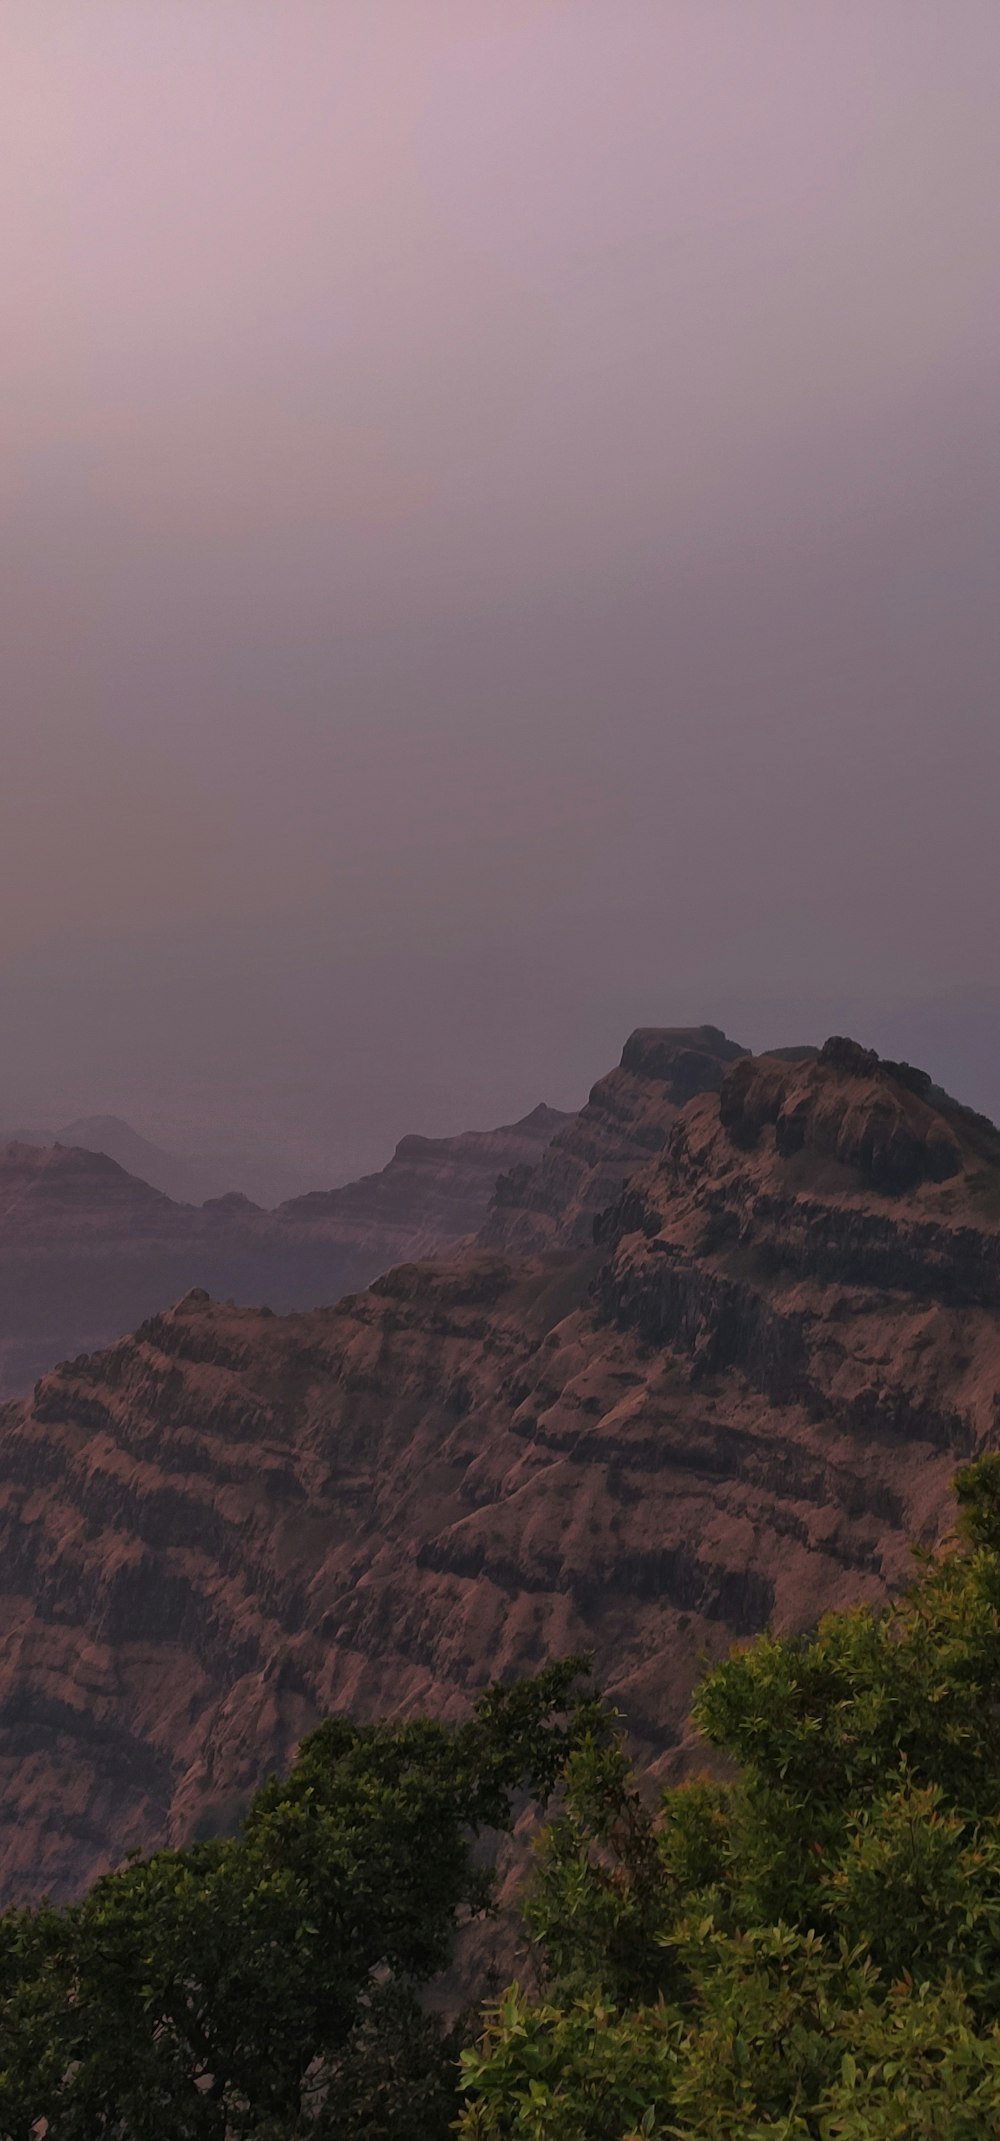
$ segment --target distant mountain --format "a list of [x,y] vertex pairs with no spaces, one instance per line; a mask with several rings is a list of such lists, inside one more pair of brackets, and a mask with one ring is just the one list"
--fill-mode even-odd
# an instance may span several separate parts
[[80,1118],[54,1133],[57,1142],[109,1155],[128,1171],[167,1193],[173,1200],[194,1205],[236,1191],[267,1207],[278,1204],[297,1187],[298,1170],[292,1171],[279,1157],[265,1152],[181,1156],[165,1150],[140,1134],[127,1121],[113,1115]]
[[109,1156],[128,1172],[159,1189],[176,1202],[200,1204],[208,1197],[241,1186],[231,1181],[222,1184],[210,1161],[206,1166],[165,1151],[145,1138],[121,1118],[112,1115],[82,1118],[64,1126],[55,1133],[55,1142],[67,1147],[79,1148]]
[[[542,1254],[474,1245],[435,1262],[406,1263],[336,1306],[283,1317],[191,1295],[112,1348],[43,1377],[33,1398],[0,1413],[0,1871],[9,1897],[71,1891],[125,1850],[226,1826],[321,1713],[455,1715],[484,1680],[584,1649],[631,1722],[641,1758],[660,1773],[683,1769],[691,1754],[685,1719],[699,1660],[764,1627],[805,1628],[828,1607],[883,1599],[911,1570],[910,1539],[934,1542],[952,1519],[949,1483],[957,1462],[997,1442],[1000,1380],[1000,1134],[912,1070],[841,1039],[788,1058],[744,1055],[723,1037],[641,1033],[557,1148],[568,1191],[564,1219],[554,1208],[552,1142],[538,1155],[543,1193],[520,1208],[546,1222]],[[40,1241],[46,1205],[85,1208],[89,1159],[11,1162],[38,1183]],[[629,1172],[595,1230],[580,1218],[612,1157],[616,1109]],[[399,1148],[399,1179],[460,1182],[453,1140],[444,1156]],[[164,1224],[154,1191],[109,1179],[105,1192],[130,1214],[136,1234]],[[285,1215],[294,1239],[345,1217]],[[419,1201],[402,1203],[413,1237]],[[453,1223],[469,1203],[446,1197]]]
[[301,1165],[265,1148],[181,1154],[165,1149],[135,1130],[129,1122],[115,1115],[84,1116],[55,1129],[35,1121],[0,1126],[0,1149],[11,1144],[47,1147],[55,1143],[105,1154],[179,1203],[199,1205],[206,1200],[237,1191],[267,1209],[311,1188],[316,1169],[311,1178]]
[[410,1134],[398,1142],[392,1160],[379,1172],[327,1192],[315,1191],[282,1203],[274,1217],[288,1230],[301,1230],[305,1238],[331,1230],[346,1249],[350,1243],[370,1262],[374,1256],[383,1270],[392,1262],[431,1256],[443,1245],[478,1232],[506,1169],[533,1171],[552,1140],[577,1119],[541,1104],[518,1123],[490,1132],[466,1132],[445,1140]]
[[532,1163],[567,1117],[541,1106],[519,1124],[442,1139],[404,1138],[385,1169],[354,1184],[300,1198],[268,1212],[232,1188],[197,1205],[179,1201],[163,1187],[141,1176],[103,1148],[113,1143],[137,1167],[168,1158],[124,1124],[105,1117],[70,1126],[62,1138],[84,1135],[95,1144],[56,1142],[43,1146],[15,1142],[0,1150],[0,1398],[24,1390],[56,1362],[106,1344],[196,1284],[220,1296],[290,1310],[333,1301],[402,1259],[446,1250],[482,1225],[499,1173]]

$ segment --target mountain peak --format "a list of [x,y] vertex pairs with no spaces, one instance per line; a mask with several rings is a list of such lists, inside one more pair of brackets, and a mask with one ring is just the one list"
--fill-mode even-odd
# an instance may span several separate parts
[[615,1199],[629,1173],[665,1145],[679,1111],[697,1094],[718,1091],[731,1065],[746,1057],[747,1051],[714,1025],[636,1028],[625,1043],[619,1065],[594,1085],[584,1109],[558,1129],[534,1165],[520,1167],[498,1181],[492,1210],[479,1238],[482,1246],[524,1254],[555,1247],[581,1247],[590,1244],[596,1219]]
[[944,1182],[963,1171],[963,1149],[944,1096],[936,1100],[930,1075],[912,1066],[885,1059],[845,1036],[830,1037],[813,1060],[790,1062],[767,1056],[745,1059],[728,1071],[720,1093],[719,1121],[735,1146],[754,1149],[765,1127],[773,1128],[775,1152],[783,1159],[807,1151],[857,1171],[867,1185],[878,1191],[897,1192],[915,1188],[922,1182]]
[[748,1054],[746,1048],[728,1038],[722,1029],[710,1024],[700,1026],[673,1028],[643,1027],[634,1029],[626,1042],[620,1059],[621,1067],[637,1075],[667,1080],[672,1077],[676,1064],[692,1056],[730,1063]]

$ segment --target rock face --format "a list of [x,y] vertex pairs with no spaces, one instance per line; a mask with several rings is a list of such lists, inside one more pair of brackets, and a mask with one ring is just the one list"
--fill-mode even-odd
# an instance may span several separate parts
[[323,1711],[457,1713],[484,1678],[592,1647],[605,1683],[626,1708],[643,1758],[662,1771],[689,1759],[684,1720],[699,1659],[772,1622],[788,1629],[905,1580],[911,1539],[935,1540],[950,1522],[949,1481],[957,1463],[1000,1433],[1000,1136],[986,1122],[935,1096],[920,1075],[837,1041],[812,1060],[736,1059],[714,1090],[697,1091],[599,1226],[600,1242],[521,1259],[483,1245],[440,1264],[406,1264],[338,1306],[283,1318],[191,1295],[113,1348],[42,1378],[33,1400],[0,1413],[0,1870],[8,1897],[71,1892],[126,1849],[229,1824],[253,1787]]
[[595,1084],[585,1108],[562,1127],[533,1165],[520,1164],[499,1180],[492,1210],[480,1237],[482,1245],[524,1255],[555,1247],[584,1246],[592,1241],[594,1220],[613,1200],[625,1179],[654,1154],[663,1150],[680,1109],[697,1093],[719,1090],[728,1067],[748,1053],[716,1028],[706,1026],[690,1029],[637,1029],[626,1043],[619,1066]]
[[261,1211],[239,1193],[213,1198],[198,1208],[176,1203],[104,1154],[85,1149],[12,1145],[0,1150],[0,1397],[23,1391],[58,1360],[106,1344],[197,1282],[215,1294],[289,1309],[335,1299],[402,1259],[444,1251],[479,1227],[486,1215],[497,1176],[506,1168],[531,1164],[567,1116],[540,1106],[520,1124],[443,1139],[404,1138],[385,1170],[339,1189],[293,1200],[273,1212]]
[[277,1219],[286,1233],[299,1232],[302,1239],[330,1237],[381,1271],[398,1262],[428,1257],[478,1231],[491,1205],[499,1178],[517,1170],[533,1171],[554,1136],[576,1121],[574,1116],[540,1105],[519,1122],[491,1132],[471,1132],[440,1140],[412,1134],[401,1139],[388,1166],[380,1172],[328,1192],[313,1192],[280,1205]]

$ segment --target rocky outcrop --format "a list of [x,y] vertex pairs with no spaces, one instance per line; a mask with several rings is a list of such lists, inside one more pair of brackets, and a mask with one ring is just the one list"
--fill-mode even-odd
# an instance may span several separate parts
[[567,1117],[541,1106],[517,1125],[441,1139],[404,1138],[385,1169],[360,1181],[263,1211],[236,1192],[195,1207],[176,1203],[104,1154],[85,1149],[15,1145],[0,1150],[0,1396],[23,1391],[57,1361],[114,1340],[163,1304],[200,1283],[218,1297],[265,1302],[283,1310],[334,1300],[402,1259],[439,1253],[475,1231],[484,1219],[498,1174],[514,1166],[531,1164]]
[[828,1040],[815,1062],[799,1079],[788,1081],[781,1060],[748,1062],[726,1081],[720,1119],[733,1141],[752,1150],[765,1126],[773,1126],[776,1150],[784,1158],[804,1149],[858,1170],[863,1180],[876,1190],[903,1190],[927,1181],[943,1181],[959,1172],[962,1164],[960,1142],[941,1109],[942,1094],[935,1105],[930,1076],[908,1065],[880,1061],[877,1055],[844,1038]]
[[457,1714],[484,1679],[585,1647],[629,1717],[642,1758],[663,1773],[690,1759],[685,1718],[698,1662],[766,1624],[802,1628],[827,1608],[883,1596],[907,1577],[911,1539],[934,1541],[948,1525],[953,1468],[1000,1431],[1000,1136],[914,1077],[838,1043],[815,1060],[737,1059],[714,1091],[695,1092],[599,1227],[600,1243],[524,1259],[481,1246],[442,1264],[405,1264],[338,1306],[283,1317],[191,1295],[112,1349],[42,1378],[33,1400],[0,1413],[0,1867],[8,1896],[70,1891],[127,1848],[227,1826],[255,1785],[323,1711]]
[[370,1262],[375,1255],[379,1271],[397,1262],[428,1257],[478,1231],[495,1194],[498,1178],[518,1169],[533,1169],[553,1139],[577,1118],[541,1104],[519,1122],[491,1132],[470,1132],[439,1140],[412,1134],[401,1139],[389,1164],[382,1171],[330,1191],[310,1193],[281,1205],[275,1217],[288,1234],[298,1229],[304,1239],[327,1232]]
[[498,1180],[493,1206],[479,1237],[482,1246],[524,1255],[558,1247],[589,1245],[596,1217],[612,1202],[627,1177],[664,1147],[680,1109],[697,1093],[719,1090],[729,1067],[748,1053],[712,1025],[693,1028],[635,1030],[626,1043],[619,1065],[594,1086],[585,1107],[556,1132],[544,1154],[531,1165],[520,1165]]

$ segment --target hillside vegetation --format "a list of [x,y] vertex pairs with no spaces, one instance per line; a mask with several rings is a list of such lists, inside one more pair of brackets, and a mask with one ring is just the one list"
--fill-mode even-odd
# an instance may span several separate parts
[[[518,2141],[975,2141],[1000,2129],[1000,1457],[988,1455],[958,1475],[961,1530],[895,1605],[830,1614],[807,1639],[760,1638],[715,1667],[700,1689],[695,1715],[708,1744],[731,1758],[733,1781],[693,1780],[648,1803],[630,1772],[618,1718],[579,1685],[577,1660],[483,1696],[466,1725],[356,1726],[333,1719],[308,1738],[290,1775],[259,1792],[237,1834],[138,1860],[99,1881],[78,1905],[9,1913],[0,1924],[0,2130],[5,2140],[224,2141],[445,2141]],[[460,1925],[490,1904],[489,1838],[556,1791],[555,1810],[539,1832],[525,1909],[531,1945],[521,1983],[455,2032],[434,2018],[423,1996],[452,1958]]]

